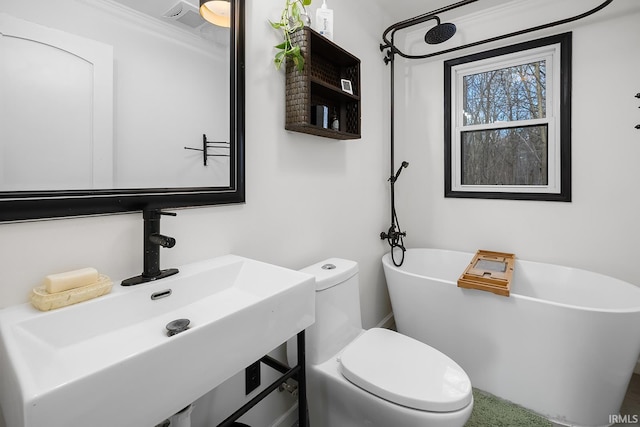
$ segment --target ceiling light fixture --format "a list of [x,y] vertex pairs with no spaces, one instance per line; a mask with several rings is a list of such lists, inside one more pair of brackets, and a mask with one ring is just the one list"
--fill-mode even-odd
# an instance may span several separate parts
[[230,0],[200,0],[200,7],[199,11],[201,16],[207,21],[215,25],[229,28],[231,25],[230,21],[231,9],[231,5]]

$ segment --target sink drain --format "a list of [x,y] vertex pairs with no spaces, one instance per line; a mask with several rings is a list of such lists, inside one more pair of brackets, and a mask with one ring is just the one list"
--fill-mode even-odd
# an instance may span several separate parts
[[178,319],[168,323],[166,326],[168,336],[172,336],[184,331],[187,330],[190,323],[190,319]]

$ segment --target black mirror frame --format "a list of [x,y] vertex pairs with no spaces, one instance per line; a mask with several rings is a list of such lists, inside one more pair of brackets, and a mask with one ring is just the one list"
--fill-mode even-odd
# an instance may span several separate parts
[[241,203],[245,202],[245,17],[244,0],[232,0],[231,5],[233,18],[231,23],[230,76],[230,145],[231,149],[230,180],[229,187],[154,188],[114,190],[87,190],[24,192],[0,192],[0,222],[121,213],[142,210],[146,208],[158,209]]

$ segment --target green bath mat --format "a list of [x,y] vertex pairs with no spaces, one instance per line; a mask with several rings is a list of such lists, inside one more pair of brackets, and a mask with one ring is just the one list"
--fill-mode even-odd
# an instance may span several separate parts
[[465,425],[465,427],[551,427],[552,423],[546,419],[532,412],[512,403],[474,388],[473,390],[474,404],[471,417]]

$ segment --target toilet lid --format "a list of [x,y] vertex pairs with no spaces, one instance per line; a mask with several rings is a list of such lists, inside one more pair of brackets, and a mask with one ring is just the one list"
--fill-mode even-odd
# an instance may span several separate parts
[[352,383],[371,393],[389,401],[408,407],[433,412],[446,412],[460,410],[472,402],[472,390],[469,378],[462,368],[450,358],[433,348],[414,339],[386,329],[374,328],[365,332],[346,347],[340,358],[342,374]]

